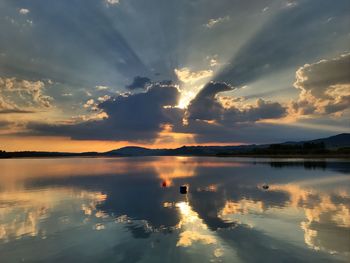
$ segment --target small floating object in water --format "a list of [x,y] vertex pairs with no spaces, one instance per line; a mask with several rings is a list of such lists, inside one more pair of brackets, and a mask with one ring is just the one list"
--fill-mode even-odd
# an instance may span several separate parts
[[269,185],[265,184],[263,186],[262,184],[262,188],[265,190],[268,190],[269,189]]
[[167,187],[167,182],[165,181],[162,182],[162,187]]
[[186,185],[181,185],[180,188],[180,193],[183,194],[187,194],[188,189]]

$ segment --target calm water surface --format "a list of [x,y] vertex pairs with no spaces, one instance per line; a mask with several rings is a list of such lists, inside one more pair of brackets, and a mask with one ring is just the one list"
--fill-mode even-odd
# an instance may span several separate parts
[[[350,162],[343,160],[326,160],[278,159],[220,158],[148,157],[144,158],[81,158],[0,160],[0,262],[350,262]],[[181,184],[189,185],[189,193],[185,195],[178,193]],[[265,184],[270,185],[267,191],[261,187]]]

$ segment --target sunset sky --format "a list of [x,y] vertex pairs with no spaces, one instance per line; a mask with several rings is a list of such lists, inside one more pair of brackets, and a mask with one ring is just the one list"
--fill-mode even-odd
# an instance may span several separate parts
[[0,150],[91,151],[105,151],[129,145],[138,145],[152,148],[177,147],[184,145],[230,145],[254,143],[268,143],[319,138],[350,131],[350,0],[344,0],[88,0],[0,0]]

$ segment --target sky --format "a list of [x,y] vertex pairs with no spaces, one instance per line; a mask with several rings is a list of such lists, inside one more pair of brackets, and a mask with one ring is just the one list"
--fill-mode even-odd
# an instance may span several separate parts
[[0,0],[0,149],[8,151],[29,150],[56,151],[105,151],[129,145],[135,145],[153,148],[172,148],[184,145],[232,145],[256,143],[273,143],[320,138],[350,131],[350,2],[345,0],[177,0]]

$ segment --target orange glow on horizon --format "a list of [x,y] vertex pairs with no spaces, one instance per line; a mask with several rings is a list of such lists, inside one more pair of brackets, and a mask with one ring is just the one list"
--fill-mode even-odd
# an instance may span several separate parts
[[165,132],[160,134],[159,138],[153,143],[137,143],[126,141],[115,141],[81,140],[75,140],[65,137],[35,136],[22,137],[8,136],[0,136],[0,150],[9,151],[40,151],[63,152],[104,152],[128,146],[136,146],[145,147],[153,149],[160,148],[169,148],[167,149],[182,147],[183,145],[190,146],[197,146],[201,145],[212,146],[241,145],[245,143],[234,142],[230,143],[219,143],[213,142],[200,144],[195,142],[193,135],[187,134],[169,132]]

